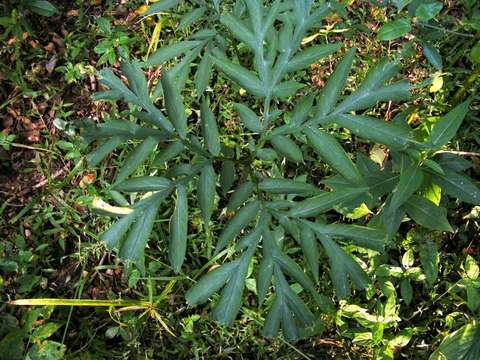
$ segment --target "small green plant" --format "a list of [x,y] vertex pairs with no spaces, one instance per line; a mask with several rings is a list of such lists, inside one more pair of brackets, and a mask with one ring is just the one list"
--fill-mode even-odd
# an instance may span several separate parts
[[16,135],[10,134],[8,135],[2,132],[0,132],[0,145],[5,151],[9,151],[11,148],[13,140],[14,141],[16,137]]
[[[143,63],[136,60],[123,60],[121,69],[127,80],[127,85],[110,69],[100,71],[101,82],[108,88],[95,99],[127,102],[130,107],[122,113],[127,120],[117,118],[98,125],[86,120],[85,139],[89,142],[98,141],[101,145],[86,157],[93,168],[122,143],[129,141],[136,145],[124,161],[108,191],[119,207],[101,204],[102,210],[120,218],[100,237],[108,248],[117,250],[120,257],[132,261],[144,272],[144,252],[151,232],[164,226],[155,222],[162,204],[173,195],[176,203],[170,218],[168,241],[170,265],[175,272],[180,272],[188,249],[189,221],[199,207],[205,232],[215,237],[214,261],[224,257],[224,262],[201,278],[185,295],[190,306],[200,305],[221,290],[213,309],[212,317],[224,325],[233,322],[241,308],[248,268],[255,263],[255,288],[259,303],[269,307],[262,333],[266,336],[275,336],[281,328],[284,337],[291,340],[318,332],[323,326],[316,311],[332,314],[331,293],[319,294],[317,287],[321,258],[329,261],[332,287],[338,299],[342,299],[372,284],[363,262],[369,254],[384,253],[392,244],[402,222],[414,220],[421,227],[442,232],[453,232],[443,206],[429,198],[429,188],[441,189],[441,193],[471,204],[480,204],[480,188],[455,163],[455,157],[441,151],[455,135],[468,111],[470,102],[464,102],[436,121],[427,133],[410,128],[406,120],[408,111],[401,112],[390,122],[370,116],[369,110],[382,102],[401,102],[410,99],[412,87],[406,80],[394,80],[400,72],[400,60],[379,59],[359,86],[345,90],[355,56],[355,49],[349,49],[338,64],[321,92],[317,95],[301,83],[300,71],[315,62],[340,50],[342,44],[315,45],[302,49],[302,41],[331,11],[331,4],[320,1],[276,1],[267,5],[258,0],[244,0],[219,16],[219,23],[192,35],[191,39],[161,48]],[[211,66],[233,83],[234,91],[247,91],[244,103],[220,103],[205,91],[211,84]],[[340,134],[351,134],[352,141],[379,144],[389,149],[379,165],[362,153],[348,154],[339,142]],[[225,109],[240,119],[244,129],[235,142],[229,141],[218,116]],[[161,64],[163,68],[161,80],[151,94],[144,73],[144,68]],[[210,234],[222,207],[234,215],[219,234]],[[194,80],[195,91],[185,87],[193,64],[203,51]],[[173,7],[178,1],[159,2],[147,15]],[[165,112],[156,104],[159,94],[163,97]],[[183,58],[177,65],[167,66],[183,53]],[[145,162],[147,166],[143,172],[136,171]],[[208,3],[202,11],[212,9]]]
[[478,316],[480,313],[480,291],[479,266],[475,260],[468,254],[462,267],[461,275],[462,279],[450,289],[453,293],[460,291],[466,305],[471,314],[468,319],[468,323],[464,325],[457,330],[446,336],[437,349],[429,358],[431,360],[450,359],[459,358],[467,360],[471,360],[479,358],[480,354],[480,327],[478,323]]
[[394,20],[385,23],[378,31],[377,35],[379,40],[386,41],[396,40],[409,33],[413,34],[411,44],[416,43],[422,50],[424,56],[433,67],[440,72],[444,66],[444,60],[441,56],[439,51],[433,44],[449,35],[456,37],[466,38],[465,43],[471,43],[470,58],[473,63],[476,63],[478,57],[475,42],[475,36],[463,30],[478,30],[478,15],[475,17],[476,12],[478,12],[478,6],[469,1],[465,1],[465,12],[470,18],[459,26],[455,26],[461,31],[455,31],[451,29],[451,24],[443,22],[441,13],[445,7],[443,2],[432,0],[386,0],[384,1],[371,1],[372,4],[384,7],[394,7],[397,11]]
[[117,60],[117,52],[123,57],[128,57],[129,47],[132,43],[136,41],[135,38],[129,37],[129,35],[119,27],[113,27],[109,20],[105,18],[98,18],[97,21],[98,29],[99,33],[103,38],[94,49],[94,52],[99,55],[98,65],[102,65],[107,64],[114,65]]

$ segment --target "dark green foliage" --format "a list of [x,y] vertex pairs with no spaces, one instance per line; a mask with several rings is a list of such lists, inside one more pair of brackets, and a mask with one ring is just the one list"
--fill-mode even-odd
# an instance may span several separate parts
[[[331,283],[337,298],[346,298],[357,290],[368,288],[372,282],[363,266],[362,256],[368,251],[384,255],[406,214],[417,224],[432,230],[452,231],[444,208],[425,198],[422,189],[436,184],[448,195],[473,204],[480,204],[480,190],[473,179],[437,160],[437,152],[454,137],[468,111],[469,101],[462,103],[436,122],[428,138],[420,138],[409,125],[373,117],[366,112],[380,103],[408,101],[411,88],[408,82],[394,80],[400,72],[399,60],[380,59],[359,85],[342,97],[355,59],[355,49],[348,50],[336,67],[320,94],[310,93],[292,75],[340,49],[342,44],[317,45],[301,48],[302,39],[315,30],[333,9],[328,2],[305,0],[275,1],[267,5],[259,0],[246,0],[234,12],[222,12],[218,22],[194,35],[192,39],[161,48],[142,64],[134,60],[123,60],[122,70],[128,81],[128,86],[110,70],[101,70],[102,83],[109,88],[96,98],[128,102],[134,110],[130,115],[135,121],[115,120],[87,128],[83,136],[90,141],[105,141],[87,157],[94,167],[123,141],[134,141],[137,145],[125,159],[111,189],[120,192],[146,193],[132,198],[131,211],[121,217],[101,237],[109,249],[118,249],[120,257],[132,260],[144,272],[144,250],[163,201],[171,194],[176,193],[175,208],[170,220],[169,255],[172,270],[180,273],[188,246],[189,223],[195,204],[187,195],[192,187],[206,232],[210,232],[209,223],[218,219],[216,196],[219,184],[226,209],[235,213],[216,237],[215,251],[217,255],[227,248],[230,259],[201,278],[187,293],[187,301],[191,307],[203,303],[223,288],[213,310],[213,317],[223,324],[230,324],[236,317],[242,305],[248,268],[255,267],[258,302],[269,304],[262,334],[274,337],[281,328],[284,338],[295,340],[307,333],[315,335],[316,318],[325,305],[312,279],[319,281],[319,258],[329,259]],[[222,75],[250,94],[245,103],[210,105],[204,95],[213,67]],[[341,128],[363,141],[384,144],[392,153],[380,167],[360,153],[350,156],[337,138]],[[231,107],[249,133],[245,135],[245,143],[232,145],[224,140],[224,128],[220,126],[222,107]],[[302,163],[312,167],[322,165],[331,176],[320,181],[311,174],[293,179],[289,170]],[[150,94],[142,68],[161,64],[165,69],[154,91]],[[195,76],[196,99],[182,91],[193,63],[198,64]],[[186,26],[213,9],[206,5],[188,13],[181,23]],[[357,220],[347,222],[343,216],[354,212],[363,205],[373,214],[372,219],[349,217]],[[135,176],[136,169],[150,158],[156,147],[161,149],[145,175]],[[152,6],[146,15],[164,11],[179,1],[161,1]],[[306,259],[299,264],[290,254],[293,242],[299,245]],[[243,47],[246,59],[239,62],[232,55],[237,47]],[[402,293],[411,302],[411,283],[403,282]],[[391,39],[399,35],[384,28],[382,38]],[[420,256],[424,263],[432,263],[432,252]],[[156,97],[162,93],[166,114],[160,108]],[[436,276],[434,270],[425,270],[428,279]],[[410,31],[403,23],[395,31]],[[290,122],[285,121],[288,106]],[[195,113],[200,113],[200,122],[196,121]],[[301,88],[303,98],[296,98]]]

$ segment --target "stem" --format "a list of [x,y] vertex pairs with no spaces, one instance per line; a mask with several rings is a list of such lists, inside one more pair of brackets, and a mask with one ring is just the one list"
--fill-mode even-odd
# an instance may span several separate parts
[[48,149],[39,148],[22,144],[18,143],[11,142],[10,145],[14,147],[27,149],[32,150],[47,152],[51,153],[55,153],[55,152]]
[[440,154],[445,153],[457,155],[461,156],[465,156],[480,157],[480,153],[473,152],[455,151],[451,151],[445,150],[447,151],[438,151],[434,154]]
[[442,31],[446,33],[450,33],[455,35],[470,38],[474,38],[475,36],[471,34],[461,33],[456,31],[450,30],[440,27],[434,25],[426,24],[419,24],[419,26],[421,26],[437,30]]

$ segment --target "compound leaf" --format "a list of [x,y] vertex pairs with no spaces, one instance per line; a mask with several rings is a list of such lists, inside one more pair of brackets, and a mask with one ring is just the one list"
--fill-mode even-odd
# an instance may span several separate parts
[[350,286],[348,282],[348,276],[358,289],[364,289],[369,283],[369,279],[366,273],[354,259],[351,255],[348,254],[332,240],[324,236],[320,236],[319,239],[329,259],[331,276],[336,292],[337,297],[342,298],[349,297],[351,293]]
[[212,311],[212,318],[224,325],[228,325],[232,323],[237,315],[242,303],[246,277],[250,261],[254,253],[255,247],[252,246],[243,253],[234,272],[229,279],[227,284],[223,290],[220,299]]

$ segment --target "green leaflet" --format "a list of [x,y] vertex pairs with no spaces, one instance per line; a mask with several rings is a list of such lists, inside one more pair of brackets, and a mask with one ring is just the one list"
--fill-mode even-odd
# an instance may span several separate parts
[[470,99],[453,108],[450,112],[443,116],[435,124],[433,128],[428,141],[427,146],[433,150],[438,149],[445,145],[454,137],[467,113],[468,113],[470,103]]
[[272,306],[267,316],[264,327],[261,334],[267,337],[276,336],[281,324],[282,326],[283,335],[287,340],[292,341],[299,339],[301,329],[313,325],[314,321],[314,316],[300,298],[292,291],[277,265],[274,269],[276,282],[276,296]]
[[95,167],[109,154],[125,141],[125,139],[119,136],[114,136],[95,149],[95,150],[86,155],[87,161],[90,167]]
[[232,211],[236,210],[239,206],[243,205],[251,196],[255,188],[255,184],[251,181],[245,181],[238,186],[233,193],[227,205],[227,211]]
[[130,102],[140,107],[144,107],[142,103],[132,91],[116,76],[114,74],[110,69],[103,69],[99,72],[100,76],[100,82],[108,87],[112,90],[119,92],[125,101]]
[[275,0],[268,10],[265,15],[263,21],[263,26],[261,30],[262,35],[263,34],[267,34],[268,31],[273,27],[273,23],[274,23],[281,10],[282,2],[282,0]]
[[300,125],[305,122],[308,118],[311,111],[313,107],[313,103],[315,98],[313,94],[310,95],[302,98],[296,106],[294,111],[292,115],[291,121],[289,125],[292,124],[292,126],[296,126]]
[[143,176],[123,181],[114,185],[112,189],[123,192],[142,192],[157,191],[168,190],[172,186],[172,182],[168,179],[163,177],[151,176]]
[[294,205],[288,213],[289,216],[298,217],[311,217],[323,213],[344,202],[355,199],[359,195],[367,191],[369,189],[367,188],[358,187],[339,192],[327,192],[305,200]]
[[255,251],[255,246],[252,246],[245,251],[239,260],[235,270],[229,279],[227,284],[223,290],[220,299],[212,311],[212,318],[224,325],[230,325],[234,320],[241,306],[243,299],[243,294],[249,263]]
[[220,172],[220,184],[222,191],[224,195],[228,192],[233,185],[235,181],[235,165],[234,161],[229,160],[225,160],[222,164]]
[[180,0],[163,0],[159,2],[151,5],[148,10],[141,15],[142,17],[146,17],[163,12],[164,12],[176,6],[180,3]]
[[262,9],[263,7],[259,0],[245,0],[245,3],[247,7],[250,17],[250,25],[253,31],[254,31],[257,38],[261,38],[261,26],[263,22],[263,13]]
[[335,110],[335,112],[342,113],[347,113],[353,111],[357,111],[366,109],[376,105],[378,102],[387,101],[397,102],[406,100],[410,98],[411,84],[407,81],[399,81],[394,84],[378,88],[368,89],[363,90],[362,87],[356,91],[339,104]]
[[119,136],[130,139],[144,139],[148,137],[155,137],[159,140],[164,139],[166,135],[164,132],[156,129],[144,128],[138,125],[125,121],[111,120],[104,123],[88,127],[85,132],[84,137],[88,141],[103,138],[108,138],[116,136]]
[[421,169],[418,165],[410,165],[401,173],[399,182],[393,193],[391,200],[388,207],[388,211],[391,213],[397,209],[403,204],[419,189],[423,182],[424,177],[423,173]]
[[406,305],[410,304],[413,298],[413,289],[409,279],[402,279],[400,283],[400,288],[401,296]]
[[307,195],[315,193],[319,191],[316,187],[310,184],[298,181],[286,179],[266,179],[259,183],[259,189],[266,192],[274,194],[290,194]]
[[215,117],[213,113],[208,106],[206,99],[203,99],[201,106],[201,117],[202,133],[205,139],[205,143],[209,151],[212,155],[217,156],[220,154],[220,142],[218,129],[217,124]]
[[184,146],[182,142],[183,141],[177,140],[172,142],[159,152],[161,153],[156,157],[154,161],[153,166],[163,166],[164,164],[165,163],[174,158],[178,155],[184,150]]
[[446,210],[437,206],[432,202],[420,196],[412,195],[408,200],[404,206],[407,213],[416,223],[429,229],[453,232],[453,230],[450,225],[446,216]]
[[306,49],[302,51],[291,59],[288,64],[286,68],[286,72],[291,72],[303,69],[316,62],[326,56],[330,55],[339,50],[343,46],[339,43],[335,43],[333,44],[329,44],[313,46]]
[[312,128],[306,128],[304,131],[307,137],[309,143],[317,154],[321,156],[325,162],[342,175],[346,179],[350,181],[354,184],[363,185],[364,181],[358,170],[336,139],[331,135],[321,130],[317,130]]
[[393,211],[388,211],[389,198],[387,198],[386,204],[384,209],[380,214],[380,220],[387,233],[388,239],[392,239],[395,234],[398,230],[405,216],[405,210],[403,206],[398,208]]
[[26,3],[29,9],[34,12],[42,16],[50,17],[58,13],[58,9],[51,3],[49,1],[43,0],[32,0],[27,3]]
[[468,360],[477,360],[480,356],[480,344],[479,340],[480,336],[480,323],[475,320],[465,325],[459,329],[445,337],[445,338],[435,352],[430,355],[429,360],[457,359]]
[[144,106],[144,108],[147,107],[150,102],[148,91],[147,81],[144,74],[138,61],[134,60],[132,61],[123,63],[120,68],[127,78],[129,86],[136,95],[137,95]]
[[409,130],[394,124],[393,123],[364,116],[340,114],[341,115],[335,115],[333,121],[340,126],[349,129],[352,133],[365,139],[386,145],[396,150],[401,150],[407,148],[412,142],[412,136]]
[[[434,159],[442,169],[447,169],[457,173],[462,172],[466,170],[472,166],[471,162],[467,160],[460,156],[452,154],[446,153],[437,155]],[[444,175],[444,171],[443,173],[440,172],[441,175]]]
[[414,0],[392,0],[392,3],[397,7],[398,11],[400,11],[406,6]]
[[396,39],[406,34],[411,31],[411,27],[409,19],[401,18],[390,22],[384,25],[379,29],[378,34],[378,39],[380,40],[387,41]]
[[332,240],[324,236],[320,236],[319,239],[329,259],[330,269],[330,273],[334,287],[335,287],[337,297],[342,298],[349,297],[351,293],[350,286],[348,282],[349,277],[351,280],[358,289],[364,289],[369,283],[369,279],[367,275],[364,271],[351,255],[348,254]]
[[440,258],[438,251],[438,246],[434,241],[427,239],[426,241],[422,241],[419,245],[419,253],[422,266],[424,272],[426,276],[426,281],[428,286],[431,287],[434,285],[438,277],[439,266]]
[[301,226],[300,235],[300,244],[302,248],[303,253],[307,261],[308,266],[317,284],[319,280],[319,252],[315,235],[311,229],[305,226]]
[[273,257],[270,251],[266,250],[264,246],[263,252],[263,256],[260,262],[258,269],[257,278],[256,277],[257,292],[259,304],[262,304],[267,294],[271,281],[273,274],[273,267],[274,263],[273,261]]
[[263,245],[265,249],[264,251],[269,253],[272,257],[273,264],[283,271],[287,273],[307,290],[313,294],[316,295],[315,287],[312,281],[306,275],[299,265],[288,256],[281,251],[275,240],[271,231],[265,228],[263,236]]
[[129,176],[138,168],[140,164],[146,160],[148,156],[152,153],[157,145],[158,141],[153,137],[148,137],[125,159],[124,164],[120,169],[116,176],[115,185],[125,180]]
[[235,216],[228,223],[223,230],[218,240],[215,252],[217,253],[224,249],[236,236],[256,218],[259,211],[260,211],[261,205],[260,201],[256,200],[250,203],[249,203],[239,210]]
[[434,2],[422,3],[416,8],[415,15],[415,17],[419,19],[420,20],[427,21],[432,19],[442,10],[443,6],[442,2],[436,1],[432,1]]
[[221,265],[221,266],[209,272],[205,275],[192,287],[188,290],[185,296],[189,306],[194,306],[202,303],[208,300],[208,298],[222,287],[236,270],[238,265],[238,260],[235,261]]
[[376,174],[371,172],[364,174],[367,183],[369,188],[369,191],[373,196],[378,198],[388,193],[392,192],[397,184],[399,179],[399,174],[391,173],[387,171],[378,171]]
[[260,80],[257,75],[249,71],[240,65],[234,63],[227,59],[218,51],[213,50],[212,59],[216,67],[221,71],[229,78],[245,89],[253,95],[264,98],[265,94],[265,90]]
[[272,92],[272,96],[275,97],[282,98],[286,98],[295,95],[297,91],[304,87],[305,85],[297,82],[295,81],[286,81],[280,83],[275,86]]
[[184,41],[180,42],[165,46],[159,49],[149,57],[145,64],[148,67],[159,65],[163,65],[166,62],[180,55],[197,46],[202,43],[199,41]]
[[325,87],[322,91],[318,102],[317,109],[318,109],[317,116],[324,116],[330,113],[334,108],[339,98],[344,87],[355,56],[355,49],[350,49],[340,62],[336,67],[334,73],[330,77]]
[[[204,47],[204,42],[203,42],[191,50],[185,55],[181,62],[174,66],[169,72],[171,74],[171,78],[175,80],[174,84],[178,91],[182,91],[184,88],[188,78],[190,71],[191,65],[195,59],[199,56]],[[160,96],[162,92],[156,93],[156,92],[162,90],[162,87],[157,85],[158,90],[155,88],[155,96]]]
[[170,119],[173,123],[177,132],[182,139],[186,138],[188,130],[187,123],[187,118],[184,105],[182,96],[173,82],[173,78],[171,73],[166,73],[162,75],[161,81],[164,94],[165,98],[165,106],[167,110]]
[[154,221],[156,217],[160,203],[164,198],[160,198],[156,201],[152,201],[150,205],[144,208],[139,215],[136,222],[133,226],[123,244],[119,252],[119,256],[124,259],[129,259],[135,262],[138,268],[145,274],[144,263],[144,250],[153,227]]
[[[145,114],[144,119],[150,122],[168,132],[174,131],[171,124],[153,104],[148,95],[148,89],[146,85],[145,77],[137,61],[136,61],[122,63],[122,69],[128,77],[129,85],[132,89],[131,90],[123,83],[121,79],[114,75],[110,69],[104,69],[100,71],[100,82],[110,88],[109,94],[118,96],[110,96],[116,100],[122,99],[144,109],[147,113]],[[101,96],[97,98],[106,98],[110,97]],[[132,126],[135,124],[129,124]]]
[[255,228],[242,237],[237,243],[234,250],[242,250],[256,245],[261,238],[264,230],[267,224],[270,219],[266,212],[262,212],[256,225]]
[[282,311],[285,311],[284,307],[285,305],[281,297],[277,294],[274,299],[271,307],[266,317],[262,331],[262,336],[269,337],[275,337],[278,333],[282,317]]
[[276,151],[272,149],[268,148],[263,148],[256,151],[256,157],[259,159],[266,161],[273,161],[277,159],[278,157],[278,155]]
[[437,48],[434,47],[431,43],[427,42],[421,42],[422,47],[424,56],[425,56],[430,63],[438,70],[442,70],[443,66],[443,63],[442,58]]
[[112,225],[109,229],[100,236],[101,241],[105,243],[108,249],[114,249],[119,250],[121,247],[121,240],[135,220],[139,217],[140,213],[139,211],[135,211],[123,217]]
[[188,214],[187,191],[185,185],[177,184],[177,195],[176,206],[170,222],[169,256],[170,262],[175,273],[179,273],[185,257],[187,244],[188,220]]
[[242,21],[237,19],[237,18],[230,14],[223,14],[220,18],[221,23],[226,26],[237,39],[245,43],[250,49],[254,49],[256,47],[255,38],[252,32],[245,25]]
[[357,225],[335,224],[326,224],[324,225],[316,223],[307,223],[315,232],[321,236],[334,237],[336,236],[350,239],[359,246],[381,252],[383,252],[386,241],[386,233],[379,229]]
[[205,229],[207,232],[211,216],[215,208],[216,182],[216,175],[213,166],[209,164],[202,169],[198,182],[197,189],[197,195],[200,208],[202,215],[202,219],[204,223]]
[[[112,225],[106,232],[102,234],[100,238],[106,245],[110,249],[117,249],[121,258],[128,259],[135,261],[137,266],[140,270],[144,271],[143,265],[144,261],[143,256],[145,247],[153,227],[154,222],[159,206],[169,194],[171,190],[169,189],[155,194],[145,200],[142,206],[137,208],[129,214],[123,217]],[[135,221],[135,223],[124,242],[121,242],[124,236]]]
[[195,83],[195,87],[198,96],[203,95],[207,87],[210,80],[211,75],[213,66],[212,58],[208,51],[206,51],[203,57],[198,66],[194,81]]
[[462,174],[454,172],[448,169],[444,169],[445,175],[436,174],[432,174],[432,178],[442,189],[445,193],[451,196],[459,199],[467,203],[476,205],[480,204],[480,188],[468,177]]
[[203,17],[206,11],[206,7],[200,7],[190,11],[182,17],[179,24],[178,25],[177,30],[181,30],[186,28]]
[[239,115],[241,120],[247,129],[248,129],[254,132],[258,133],[262,132],[263,128],[263,127],[257,115],[250,109],[246,106],[238,103],[234,103],[234,108]]
[[288,159],[294,162],[303,162],[303,155],[301,150],[295,142],[289,138],[285,136],[281,135],[277,135],[271,138],[270,142],[276,151],[284,156]]

